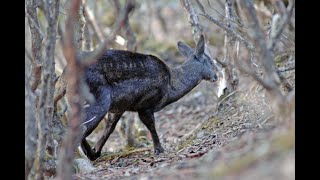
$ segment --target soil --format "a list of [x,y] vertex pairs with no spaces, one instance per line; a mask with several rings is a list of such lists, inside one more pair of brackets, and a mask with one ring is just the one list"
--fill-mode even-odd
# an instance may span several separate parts
[[[201,82],[198,86],[180,100],[155,113],[156,127],[161,142],[166,152],[157,156],[153,154],[152,140],[149,132],[144,140],[140,138],[140,142],[144,147],[136,148],[129,150],[125,150],[125,142],[116,131],[112,134],[104,147],[102,156],[92,163],[93,167],[88,171],[79,170],[75,175],[75,179],[250,179],[257,179],[261,180],[268,179],[295,179],[295,168],[294,119],[289,118],[284,122],[278,120],[272,112],[265,92],[259,85],[254,82],[238,91],[228,98],[217,108],[217,99],[213,91],[214,85],[208,82]],[[89,137],[95,143],[99,135],[99,131]]]

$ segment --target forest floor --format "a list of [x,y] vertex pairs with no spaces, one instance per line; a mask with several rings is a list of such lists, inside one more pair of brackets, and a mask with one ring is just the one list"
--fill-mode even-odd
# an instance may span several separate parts
[[[254,83],[239,91],[225,101],[223,106],[217,111],[217,101],[212,92],[212,84],[202,81],[196,88],[178,101],[155,113],[156,127],[161,142],[166,152],[157,156],[153,155],[153,149],[152,140],[148,131],[145,147],[132,149],[131,151],[125,150],[125,142],[120,137],[117,131],[112,134],[104,147],[102,156],[92,163],[92,168],[88,170],[80,170],[74,175],[75,179],[250,179],[254,180],[287,179],[295,179],[295,133],[294,120],[290,120],[286,123],[280,122],[273,116],[270,107],[270,103],[264,95],[264,90],[258,85]],[[96,141],[99,136],[99,132],[91,136],[91,140]]]

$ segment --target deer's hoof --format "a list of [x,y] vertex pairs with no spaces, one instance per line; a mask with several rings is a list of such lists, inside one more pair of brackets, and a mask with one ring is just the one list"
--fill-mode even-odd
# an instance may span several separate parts
[[159,155],[159,154],[164,152],[164,149],[161,147],[159,147],[155,149],[154,153],[155,155]]
[[88,158],[92,161],[93,161],[100,157],[101,156],[101,152],[96,152],[94,148],[93,147],[92,154],[91,152],[89,156],[88,154]]

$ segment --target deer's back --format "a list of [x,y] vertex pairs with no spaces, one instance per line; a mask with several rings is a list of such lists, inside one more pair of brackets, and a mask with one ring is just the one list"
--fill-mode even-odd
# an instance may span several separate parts
[[103,81],[112,89],[111,95],[112,101],[110,111],[115,112],[125,110],[129,110],[134,111],[155,105],[161,100],[170,81],[170,71],[166,64],[156,57],[151,55],[147,55],[120,50],[108,50],[105,54],[100,57],[97,63],[89,67],[89,68],[86,72],[86,77],[91,91],[95,92],[95,87]]

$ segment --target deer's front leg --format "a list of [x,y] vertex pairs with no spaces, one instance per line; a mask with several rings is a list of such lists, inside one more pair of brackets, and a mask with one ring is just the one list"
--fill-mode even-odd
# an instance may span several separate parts
[[164,149],[162,147],[160,142],[155,128],[154,119],[154,112],[150,110],[146,110],[142,111],[138,111],[140,119],[146,126],[151,133],[153,141],[154,147],[154,152],[157,156],[160,153],[164,152]]

